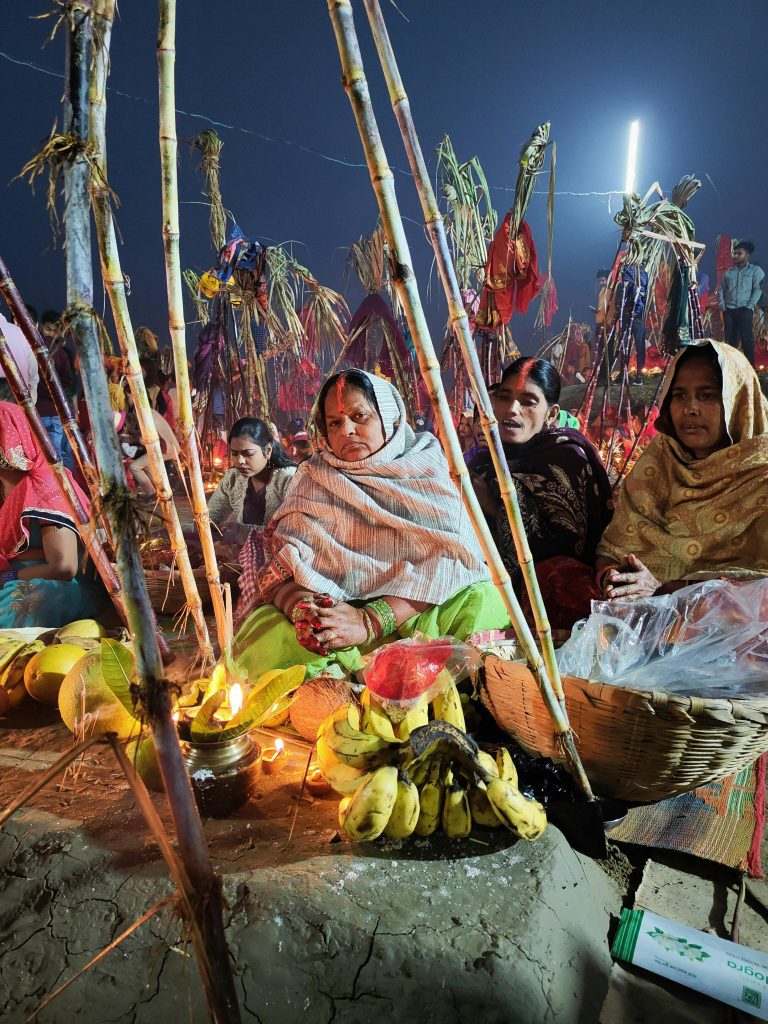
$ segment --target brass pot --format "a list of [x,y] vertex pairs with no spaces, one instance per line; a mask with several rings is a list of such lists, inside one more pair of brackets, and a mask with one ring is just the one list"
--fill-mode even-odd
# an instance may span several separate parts
[[260,768],[261,749],[247,733],[223,742],[198,743],[181,742],[185,763],[192,785],[198,807],[203,816],[221,818],[226,817],[245,804]]

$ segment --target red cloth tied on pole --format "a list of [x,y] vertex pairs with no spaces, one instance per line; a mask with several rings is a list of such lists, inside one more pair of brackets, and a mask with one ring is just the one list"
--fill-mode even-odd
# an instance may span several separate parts
[[539,274],[536,248],[527,221],[522,221],[517,235],[510,237],[510,226],[512,214],[510,209],[489,248],[484,281],[476,322],[479,329],[496,330],[507,324],[515,311],[524,315],[530,303],[540,291],[542,283]]

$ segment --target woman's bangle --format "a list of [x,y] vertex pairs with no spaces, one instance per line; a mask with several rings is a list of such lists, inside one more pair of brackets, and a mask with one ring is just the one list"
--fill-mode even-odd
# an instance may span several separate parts
[[595,582],[598,589],[602,592],[604,588],[604,580],[607,573],[614,570],[618,570],[621,568],[620,563],[610,563],[596,572],[595,577]]
[[360,612],[367,634],[365,642],[365,647],[371,644],[377,639],[377,633],[371,616],[365,608],[364,606],[360,611]]
[[390,635],[396,631],[398,626],[394,613],[388,603],[383,599],[377,599],[367,603],[364,607],[368,614],[374,616],[379,623],[381,628],[379,634],[382,637]]

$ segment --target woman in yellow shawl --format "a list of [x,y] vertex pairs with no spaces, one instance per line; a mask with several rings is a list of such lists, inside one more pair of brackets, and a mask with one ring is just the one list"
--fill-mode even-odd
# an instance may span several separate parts
[[637,462],[621,488],[613,518],[597,548],[597,581],[607,599],[647,597],[655,593],[669,592],[698,579],[738,574],[768,575],[768,406],[755,371],[739,350],[712,340],[684,348],[675,358],[656,426],[659,433]]

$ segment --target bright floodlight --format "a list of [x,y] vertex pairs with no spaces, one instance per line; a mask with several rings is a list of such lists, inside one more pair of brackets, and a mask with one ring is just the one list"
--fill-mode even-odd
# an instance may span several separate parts
[[639,132],[639,120],[633,120],[630,125],[627,162],[627,166],[625,186],[625,193],[632,193],[635,189],[635,181]]

